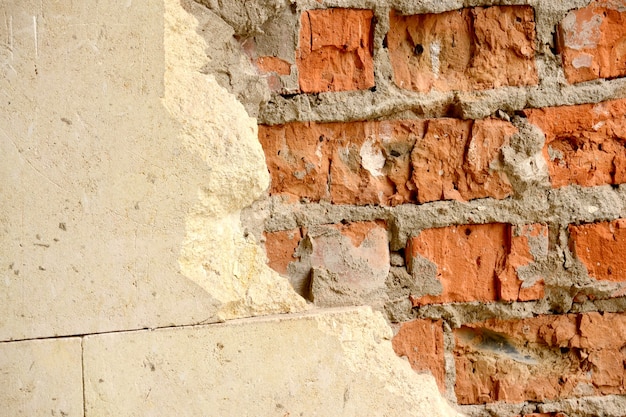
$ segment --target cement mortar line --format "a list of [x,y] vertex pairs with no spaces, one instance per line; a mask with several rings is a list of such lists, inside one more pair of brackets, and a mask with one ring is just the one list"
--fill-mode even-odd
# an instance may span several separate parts
[[[528,401],[521,403],[515,403],[511,404],[502,402],[476,405],[458,405],[459,410],[468,417],[484,417],[521,415],[537,413],[554,413],[563,412],[569,417],[596,417],[600,416],[607,417],[623,417],[623,410],[626,409],[626,396],[609,394],[605,396],[598,396],[580,397],[557,400],[549,400],[545,402],[534,402]],[[598,414],[601,410],[602,414]]]
[[[486,301],[482,302],[478,301],[459,303],[436,304],[414,307],[411,316],[415,319],[443,320],[452,329],[458,328],[466,324],[476,323],[491,319],[514,320],[529,318],[541,315],[585,314],[594,312],[603,313],[624,313],[626,305],[626,296],[606,299],[589,300],[581,303],[570,302],[566,300],[550,299],[569,289],[556,287],[548,291],[543,299],[532,301],[520,302]],[[562,307],[563,311],[555,312],[555,307]]]
[[536,188],[534,194],[528,193],[520,198],[510,198],[499,200],[489,198],[460,202],[451,200],[431,202],[422,204],[405,204],[393,207],[389,206],[375,206],[337,205],[323,202],[290,204],[281,202],[279,198],[274,198],[263,231],[270,232],[290,230],[300,227],[307,227],[344,221],[362,221],[385,220],[400,238],[427,228],[469,224],[502,223],[518,224],[543,223],[566,227],[570,224],[587,223],[612,220],[626,216],[626,184],[616,186],[607,185],[590,187],[568,186],[555,189]]
[[464,119],[480,119],[492,116],[499,110],[511,114],[524,109],[599,103],[605,101],[626,97],[626,77],[612,80],[597,80],[564,86],[557,82],[545,83],[528,87],[503,87],[498,89],[466,92],[434,92],[421,94],[394,88],[385,89],[343,92],[331,92],[315,94],[300,94],[292,96],[275,95],[261,107],[258,120],[259,124],[275,125],[296,122],[342,122],[372,120],[437,118],[442,117],[454,117]]

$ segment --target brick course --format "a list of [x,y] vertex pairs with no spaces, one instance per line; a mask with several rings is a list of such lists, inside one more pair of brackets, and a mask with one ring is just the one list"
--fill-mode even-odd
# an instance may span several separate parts
[[528,283],[520,279],[519,270],[533,262],[538,261],[531,253],[529,239],[535,239],[547,251],[547,228],[542,225],[530,225],[514,228],[509,224],[495,224],[452,226],[425,230],[408,241],[406,251],[408,269],[417,280],[423,279],[420,267],[423,263],[417,261],[424,258],[436,265],[436,280],[441,283],[441,293],[411,298],[414,306],[426,304],[477,301],[495,301],[500,299],[508,301],[536,299],[543,295],[543,280],[540,276],[528,277]]
[[301,15],[300,25],[299,48],[297,52],[297,64],[299,72],[299,82],[301,90],[306,93],[315,93],[327,91],[339,91],[365,89],[374,86],[374,78],[372,48],[372,24],[373,12],[368,10],[340,9],[307,10]]
[[619,1],[592,1],[588,7],[571,11],[561,22],[559,26],[559,51],[562,57],[565,74],[569,82],[574,83],[601,78],[612,78],[626,75],[626,12]]
[[626,182],[626,106],[626,100],[622,99],[595,104],[587,104],[575,106],[563,106],[539,109],[524,110],[530,122],[536,125],[544,132],[546,137],[543,154],[548,165],[552,186],[557,187],[573,184],[588,186],[607,184],[617,184]]
[[589,313],[577,315],[571,314],[539,317],[516,320],[489,320],[485,322],[466,325],[454,331],[456,342],[454,351],[457,371],[456,392],[459,404],[477,404],[498,401],[510,402],[537,401],[570,397],[626,393],[624,364],[626,360],[624,345],[626,334],[626,315],[609,313]]
[[439,91],[483,89],[496,88],[502,86],[535,85],[538,81],[534,60],[535,40],[533,9],[527,6],[497,6],[485,8],[481,7],[463,9],[437,14],[427,14],[404,16],[391,12],[388,44],[395,82],[399,87],[426,93],[432,89]]

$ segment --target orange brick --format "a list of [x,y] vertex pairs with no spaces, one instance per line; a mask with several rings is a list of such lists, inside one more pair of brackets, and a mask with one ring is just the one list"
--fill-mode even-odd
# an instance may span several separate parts
[[454,331],[456,342],[454,351],[457,377],[455,389],[460,404],[473,404],[500,401],[512,403],[527,401],[541,401],[564,398],[626,393],[624,362],[626,357],[623,345],[626,335],[626,315],[622,313],[587,313],[576,315],[547,315],[517,320],[505,320],[493,319],[480,323],[468,324]]
[[291,64],[288,62],[279,58],[271,56],[264,56],[258,58],[255,63],[259,69],[265,72],[274,72],[280,75],[289,75],[291,72]]
[[374,86],[373,55],[373,29],[372,24],[373,14],[372,10],[340,9],[326,9],[324,10],[310,10],[302,13],[300,22],[301,26],[299,41],[299,48],[296,55],[301,90],[306,93],[316,93],[328,91],[338,91],[366,89]]
[[508,122],[492,119],[473,121],[466,121],[454,119],[435,119],[429,121],[423,140],[417,142],[411,155],[413,169],[412,180],[417,190],[418,203],[451,199],[463,201],[479,198],[490,197],[501,199],[510,195],[512,188],[505,174],[493,171],[490,167],[491,163],[498,158],[502,146],[507,145],[510,137],[518,130]]
[[284,194],[298,198],[302,197],[315,201],[323,199],[329,199],[328,179],[329,163],[327,143],[324,139],[324,131],[323,126],[312,123],[292,123],[284,125],[271,126],[259,125],[259,139],[264,150],[267,164],[271,177],[270,194]]
[[445,392],[445,369],[444,352],[443,329],[441,320],[436,321],[428,320],[415,320],[408,322],[402,323],[399,331],[394,337],[392,341],[392,345],[396,354],[402,357],[407,357],[412,368],[419,372],[426,371],[430,371],[435,378],[439,387],[440,391]]
[[416,258],[425,258],[437,266],[436,278],[443,288],[442,293],[412,298],[414,306],[436,303],[506,300],[507,301],[537,299],[543,297],[543,281],[541,277],[532,277],[531,285],[527,288],[519,276],[520,269],[539,260],[532,254],[530,240],[534,239],[533,246],[540,246],[537,258],[547,256],[547,227],[543,225],[528,225],[517,229],[508,224],[497,223],[493,224],[453,226],[423,230],[418,236],[410,239],[406,248],[407,264],[409,269],[415,276],[419,276],[419,271],[414,271]]
[[570,225],[569,230],[572,250],[576,256],[585,266],[590,276],[596,279],[617,282],[626,282],[626,248],[626,218],[613,221],[579,225]]
[[469,8],[437,14],[402,16],[392,11],[390,18],[390,31],[387,36],[388,44],[395,82],[399,87],[426,93],[432,89],[439,91],[487,89],[508,86],[534,85],[539,83],[534,59],[535,51],[535,29],[533,8],[526,6],[497,6]]
[[393,205],[417,201],[421,203],[445,199],[467,200],[486,197],[504,198],[511,194],[512,188],[505,174],[490,167],[499,157],[501,149],[517,129],[508,122],[491,119],[468,121],[453,119],[396,121],[333,123],[294,123],[278,126],[259,126],[259,135],[272,179],[271,194],[282,194],[316,201],[329,199],[336,204],[370,204]]
[[266,240],[265,245],[269,266],[280,274],[287,275],[288,265],[292,262],[296,261],[294,254],[302,238],[302,235],[300,229],[295,229],[291,230],[265,233]]
[[584,8],[572,11],[562,20],[559,26],[558,46],[563,62],[564,71],[568,81],[574,83],[601,78],[614,78],[626,75],[626,13],[623,1],[603,0],[605,1],[592,1],[590,5]]
[[557,187],[573,184],[584,186],[591,186],[607,184],[616,184],[626,182],[626,110],[626,98],[601,103],[527,110],[525,112],[530,122],[538,126],[546,134],[546,139],[543,154],[547,162],[552,186]]

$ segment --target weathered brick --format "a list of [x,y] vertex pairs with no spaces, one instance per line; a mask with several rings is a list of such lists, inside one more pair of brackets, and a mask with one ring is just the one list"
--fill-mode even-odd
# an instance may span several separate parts
[[527,110],[525,112],[530,122],[536,125],[545,133],[546,137],[543,154],[547,162],[552,186],[557,187],[573,184],[584,186],[592,186],[606,184],[616,184],[626,182],[626,98],[601,103]]
[[590,276],[596,279],[618,282],[626,282],[626,248],[626,219],[619,219],[614,221],[579,225],[570,225],[569,230],[572,250],[576,256],[585,266]]
[[412,186],[408,183],[410,178],[410,152],[417,139],[423,135],[424,121],[397,121],[395,122],[366,122],[342,124],[335,124],[334,134],[331,139],[332,147],[330,158],[330,189],[332,202],[338,204],[398,204],[413,200]]
[[323,199],[329,199],[330,195],[328,185],[329,160],[328,156],[327,143],[324,139],[325,126],[313,123],[292,123],[284,125],[271,126],[259,125],[259,139],[264,150],[267,164],[271,177],[270,194],[284,194],[299,198],[305,198],[315,201]]
[[538,224],[516,227],[506,224],[496,223],[494,224],[453,226],[425,230],[408,241],[406,252],[408,269],[416,280],[418,285],[436,287],[440,290],[438,294],[430,291],[428,295],[412,297],[414,306],[437,303],[507,300],[506,301],[537,299],[543,297],[543,279],[530,267],[533,263],[543,260],[547,255],[547,226]]
[[441,319],[437,321],[427,320],[416,320],[408,322],[402,323],[398,332],[392,340],[392,345],[397,355],[407,358],[413,369],[419,372],[430,371],[434,376],[441,391],[445,392],[445,370],[443,330]]
[[374,86],[373,55],[373,12],[369,10],[343,9],[305,10],[301,16],[300,25],[299,49],[296,54],[296,58],[299,74],[299,82],[301,90],[306,93],[316,93],[328,91],[340,91],[366,89]]
[[429,121],[423,140],[417,142],[411,154],[412,170],[412,180],[417,191],[417,199],[419,203],[451,199],[464,201],[478,198],[491,197],[501,199],[510,195],[512,188],[505,174],[491,169],[491,164],[498,159],[502,147],[508,144],[510,136],[518,130],[513,125],[504,121],[492,119],[473,121],[466,121],[455,119],[435,119]]
[[516,130],[509,122],[491,119],[475,121],[463,121],[455,119],[428,120],[336,123],[292,123],[280,126],[260,126],[259,133],[272,179],[271,194],[284,194],[316,201],[329,199],[335,204],[370,204],[393,205],[411,202],[425,202],[446,199],[467,200],[486,197],[504,198],[512,192],[506,174],[493,168],[499,157],[501,149]]
[[569,82],[574,83],[601,78],[612,78],[626,76],[626,2],[619,0],[602,0],[591,2],[590,6],[569,12],[559,25],[558,47],[561,55],[565,74]]
[[534,59],[535,51],[535,29],[533,8],[526,6],[497,6],[469,8],[437,14],[402,16],[392,11],[390,18],[390,29],[387,39],[395,82],[399,87],[426,93],[432,89],[439,91],[488,89],[504,86],[534,85],[539,83]]
[[289,75],[291,72],[291,64],[285,60],[272,56],[263,56],[256,59],[255,63],[259,69],[265,72],[274,72],[279,75]]
[[585,314],[547,315],[517,320],[505,320],[493,319],[480,323],[468,324],[454,331],[456,342],[454,351],[457,377],[455,389],[460,404],[471,404],[501,401],[507,402],[540,401],[562,398],[626,393],[624,363],[626,356],[624,341],[626,337],[626,314],[600,313]]
[[311,295],[316,305],[325,307],[379,303],[383,300],[386,288],[385,284],[390,267],[389,258],[389,246],[386,225],[382,222],[355,222],[350,224],[325,225],[309,229],[307,235],[309,252],[302,254],[303,261],[309,263],[311,270]]
[[287,275],[289,263],[296,261],[295,252],[302,238],[302,234],[300,229],[295,229],[291,230],[265,233],[265,246],[268,259],[268,265],[273,269],[283,275]]

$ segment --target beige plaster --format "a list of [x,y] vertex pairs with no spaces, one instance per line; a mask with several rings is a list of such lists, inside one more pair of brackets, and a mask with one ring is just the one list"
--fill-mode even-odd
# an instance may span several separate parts
[[65,338],[61,339],[38,340],[4,343],[0,343],[0,415],[16,417],[22,416],[26,417],[37,416],[77,417],[83,415],[83,394],[81,360],[81,338]]
[[177,6],[179,16],[170,11],[164,26],[164,5],[146,0],[99,2],[93,7],[81,2],[28,0],[1,3],[0,47],[0,170],[0,340],[5,340],[210,322],[226,318],[302,308],[304,304],[277,275],[269,271],[259,248],[245,239],[239,225],[239,212],[267,187],[267,176],[254,122],[239,104],[209,76],[198,73],[203,61],[203,40],[194,32],[195,19]]
[[230,321],[226,324],[183,328],[89,336],[85,339],[85,354],[86,416],[147,416],[151,415],[212,416],[453,416],[457,415],[440,396],[433,377],[429,375],[417,375],[407,363],[394,355],[390,342],[391,332],[381,315],[362,307]]

